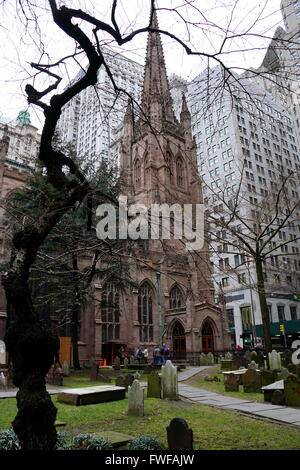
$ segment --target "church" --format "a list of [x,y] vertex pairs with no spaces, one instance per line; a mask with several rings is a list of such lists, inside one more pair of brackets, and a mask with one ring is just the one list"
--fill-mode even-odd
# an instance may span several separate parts
[[[120,292],[117,284],[108,279],[103,279],[95,285],[95,297],[101,301],[102,307],[95,306],[93,312],[83,316],[81,324],[81,344],[87,347],[80,347],[81,357],[105,359],[107,364],[111,364],[121,347],[131,353],[138,347],[148,348],[150,359],[155,346],[164,344],[169,347],[172,358],[192,359],[195,353],[230,350],[230,336],[224,309],[215,303],[215,295],[211,274],[208,248],[205,241],[199,250],[187,250],[184,241],[172,237],[168,240],[152,239],[142,240],[138,253],[131,262],[131,277],[137,287],[130,287],[125,294]],[[120,166],[128,188],[126,196],[136,204],[142,204],[147,207],[166,204],[171,205],[202,204],[202,186],[197,166],[196,145],[192,135],[191,116],[183,95],[180,121],[175,116],[168,81],[160,33],[150,31],[148,38],[142,97],[137,120],[130,103],[125,114],[120,156]],[[153,28],[158,29],[156,13],[153,18]]]

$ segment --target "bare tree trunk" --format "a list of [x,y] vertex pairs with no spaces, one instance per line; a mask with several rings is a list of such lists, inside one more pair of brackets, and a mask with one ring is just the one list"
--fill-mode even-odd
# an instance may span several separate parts
[[80,307],[78,269],[78,263],[77,254],[75,251],[72,256],[73,278],[73,287],[74,285],[73,294],[72,320],[71,323],[72,345],[73,357],[73,366],[76,370],[80,370],[81,368],[79,360],[78,345],[78,328],[80,316]]
[[15,431],[20,441],[22,450],[52,450],[56,443],[56,430],[54,425],[57,411],[46,389],[45,376],[53,363],[54,356],[59,352],[59,338],[43,326],[33,311],[28,283],[28,277],[21,272],[9,275],[3,282],[5,288],[8,301],[16,313],[16,321],[8,329],[5,336],[5,341],[12,366],[13,384],[20,389],[17,394],[17,402],[18,412],[12,424]]
[[271,352],[272,348],[272,345],[270,331],[269,311],[268,309],[266,297],[265,286],[263,271],[263,266],[261,257],[255,257],[255,261],[257,280],[257,286],[258,290],[260,307],[261,311],[263,327],[264,337],[265,346],[266,352]]

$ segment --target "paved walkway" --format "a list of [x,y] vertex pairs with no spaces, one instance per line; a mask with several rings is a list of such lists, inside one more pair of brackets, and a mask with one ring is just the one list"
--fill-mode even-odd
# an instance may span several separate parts
[[[201,367],[190,367],[178,374],[178,382],[179,396],[194,403],[208,405],[227,410],[232,410],[259,417],[271,419],[279,422],[283,424],[288,424],[300,427],[300,409],[257,402],[235,398],[204,390],[185,384],[184,381],[195,375],[209,366],[203,366]],[[48,391],[51,395],[70,390],[64,387],[56,388],[51,386],[47,386]],[[0,392],[0,398],[12,398],[16,396],[16,391]],[[146,386],[145,381],[140,384]]]

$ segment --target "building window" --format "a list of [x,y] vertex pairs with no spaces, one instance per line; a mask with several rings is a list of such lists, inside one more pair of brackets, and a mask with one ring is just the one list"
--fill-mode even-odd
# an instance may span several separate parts
[[222,286],[225,287],[229,286],[229,277],[225,277],[227,278],[222,278]]
[[119,339],[120,335],[120,317],[119,298],[119,294],[116,287],[114,283],[109,280],[103,287],[101,299],[101,309],[102,331],[102,342],[110,341],[115,339]]
[[242,307],[240,308],[242,324],[243,331],[251,331],[252,329],[252,318],[251,307],[249,306],[245,306],[247,307]]
[[285,307],[280,305],[278,305],[277,308],[279,322],[284,322],[285,320]]
[[181,157],[178,157],[176,161],[176,167],[177,181],[177,185],[180,187],[184,187],[184,177],[183,166],[183,162]]
[[178,286],[175,285],[171,290],[170,292],[169,305],[170,309],[180,308],[184,306],[185,304],[181,291],[178,287]]
[[297,307],[295,306],[290,306],[291,321],[292,320],[294,321],[297,320]]
[[227,316],[228,325],[229,329],[233,330],[235,329],[234,314],[234,310],[232,309],[228,309],[226,310]]
[[146,281],[139,287],[138,300],[138,320],[140,324],[140,342],[153,342],[153,291],[150,285]]

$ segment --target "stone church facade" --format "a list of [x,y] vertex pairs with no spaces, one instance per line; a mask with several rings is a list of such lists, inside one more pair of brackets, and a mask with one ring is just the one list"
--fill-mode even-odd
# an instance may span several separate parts
[[[81,339],[87,345],[86,355],[104,359],[110,364],[121,347],[132,351],[138,346],[148,349],[151,354],[155,346],[163,343],[169,346],[173,357],[188,357],[199,351],[222,351],[230,348],[230,339],[224,310],[215,304],[208,249],[205,243],[199,251],[187,251],[184,240],[178,240],[171,236],[170,240],[144,240],[139,251],[131,265],[131,277],[138,287],[130,288],[125,295],[120,295],[117,285],[107,279],[95,285],[96,297],[104,302],[101,307],[95,307],[93,327],[89,316],[82,322]],[[147,47],[143,92],[138,121],[135,117],[129,103],[125,117],[120,159],[121,169],[128,186],[127,195],[129,201],[149,207],[153,204],[202,204],[202,189],[197,167],[196,147],[191,130],[191,116],[183,96],[180,122],[175,117],[168,82],[160,34],[149,33]],[[158,28],[157,18],[153,17],[154,28]]]

